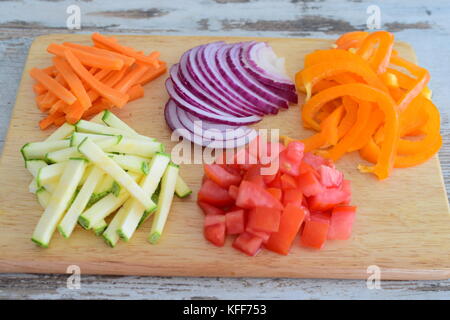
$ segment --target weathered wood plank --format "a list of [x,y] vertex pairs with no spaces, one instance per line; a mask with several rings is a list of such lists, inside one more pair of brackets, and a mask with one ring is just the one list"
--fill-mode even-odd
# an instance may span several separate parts
[[[75,2],[82,10],[82,32],[100,31],[113,33],[210,35],[312,37],[334,37],[340,33],[364,27],[367,16],[365,10],[374,1],[265,0],[232,0],[198,1],[174,0],[156,3],[147,1],[129,0],[125,2],[113,2],[105,0]],[[382,290],[368,290],[363,281],[333,280],[253,279],[154,278],[146,277],[110,277],[82,276],[82,290],[70,290],[65,287],[66,275],[0,275],[0,299],[17,298],[150,298],[154,299],[163,298],[189,299],[202,298],[280,298],[289,299],[348,298],[411,299],[415,298],[436,299],[448,299],[450,291],[450,281],[392,282],[382,282]],[[444,145],[440,153],[441,163],[447,190],[450,190],[450,139],[449,108],[450,94],[447,87],[448,60],[450,48],[447,44],[450,39],[449,1],[441,0],[425,3],[419,0],[400,2],[380,2],[383,27],[395,33],[397,38],[412,43],[422,64],[429,69],[432,75],[431,87],[434,92],[434,100],[441,110]],[[64,11],[73,1],[15,1],[1,0],[0,5],[0,123],[0,151],[2,146],[27,52],[33,38],[40,34],[69,32],[65,26],[67,15]]]

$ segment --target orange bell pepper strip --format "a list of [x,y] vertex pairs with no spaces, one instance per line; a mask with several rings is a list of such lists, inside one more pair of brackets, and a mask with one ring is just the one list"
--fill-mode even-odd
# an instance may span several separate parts
[[370,120],[367,125],[364,131],[354,140],[352,146],[346,152],[351,152],[359,150],[366,145],[383,122],[384,120],[384,115],[382,111],[378,108],[372,107],[372,112],[370,116]]
[[384,31],[378,31],[372,33],[364,39],[361,45],[356,52],[359,55],[369,62],[369,63],[373,69],[377,74],[381,74],[385,72],[388,66],[391,59],[392,49],[394,41],[394,37],[392,33]]
[[337,39],[335,43],[337,47],[337,48],[347,50],[351,48],[359,48],[364,40],[366,39],[369,34],[368,32],[360,31],[355,31],[353,32],[349,32],[344,34]]
[[408,61],[397,56],[391,57],[391,63],[398,66],[406,69],[417,78],[413,86],[407,88],[408,90],[402,99],[398,104],[399,110],[405,109],[408,104],[418,95],[419,95],[428,83],[430,79],[429,72],[425,69],[418,66]]
[[317,50],[307,55],[306,55],[304,63],[304,68],[307,68],[313,65],[328,61],[354,59],[358,60],[363,63],[366,62],[363,58],[357,55],[346,50],[338,49],[329,49],[325,50]]
[[364,166],[360,166],[360,171],[374,173],[380,179],[384,179],[388,177],[391,169],[392,169],[398,143],[399,127],[399,121],[395,103],[389,95],[382,91],[365,84],[351,84],[341,85],[330,88],[318,93],[305,103],[302,110],[302,119],[312,127],[317,130],[320,126],[313,118],[314,114],[328,101],[344,96],[349,96],[361,100],[377,103],[378,108],[382,110],[385,116],[385,138],[381,146],[381,151],[376,165],[371,167]]
[[340,123],[338,127],[338,139],[342,138],[351,128],[354,124],[357,118],[357,114],[358,104],[352,99],[347,96],[346,96],[342,98],[342,102],[344,106],[345,114],[345,115]]
[[371,110],[372,112],[372,107],[371,103],[364,101],[359,101],[358,103],[359,105],[357,113],[357,118],[354,124],[344,137],[333,147],[324,154],[326,157],[331,159],[335,161],[341,158],[354,144],[359,136],[363,133],[370,120]]
[[[422,163],[426,161],[434,155],[439,150],[442,145],[442,138],[440,134],[440,116],[438,110],[431,101],[426,100],[425,107],[429,115],[425,130],[427,135],[421,140],[410,140],[400,139],[399,144],[398,153],[395,158],[394,165],[397,168],[402,168],[414,166]],[[377,160],[380,153],[380,148],[372,138],[360,151],[360,155],[366,160],[375,163]],[[406,154],[401,154],[400,150],[405,153]]]
[[353,54],[352,58],[331,60],[326,62],[315,64],[307,68],[296,74],[296,83],[302,83],[306,90],[306,100],[310,99],[312,92],[312,87],[318,82],[323,79],[343,73],[350,73],[359,76],[368,84],[383,91],[387,92],[387,89],[385,85],[367,64],[353,57],[357,57]]

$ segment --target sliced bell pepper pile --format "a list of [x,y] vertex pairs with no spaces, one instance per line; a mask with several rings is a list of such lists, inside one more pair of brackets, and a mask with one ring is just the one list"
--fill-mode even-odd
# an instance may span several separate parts
[[[401,168],[414,166],[425,162],[438,151],[442,143],[439,112],[431,100],[431,91],[427,86],[431,76],[427,70],[400,57],[393,48],[394,36],[385,30],[371,33],[358,31],[344,34],[335,43],[332,49],[314,51],[305,57],[304,69],[298,72],[295,79],[297,90],[306,94],[306,101],[300,105],[304,127],[318,132],[314,135],[302,140],[305,145],[305,151],[310,151],[332,160],[338,160],[347,152],[359,151],[362,158],[375,164],[373,166],[359,165],[360,171],[373,173],[380,179],[385,179],[390,175],[392,168]],[[295,139],[283,137],[286,144]]]

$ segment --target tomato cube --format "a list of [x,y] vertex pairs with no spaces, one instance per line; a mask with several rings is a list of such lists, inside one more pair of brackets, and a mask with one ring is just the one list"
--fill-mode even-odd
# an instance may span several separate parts
[[327,211],[332,209],[336,206],[340,204],[348,203],[350,194],[342,189],[338,188],[324,188],[324,191],[309,198],[308,203],[311,211]]
[[244,210],[235,210],[237,211],[233,211],[226,213],[225,217],[226,227],[227,234],[239,234],[245,231],[245,221]]
[[227,170],[222,166],[218,164],[204,164],[204,171],[206,176],[211,180],[223,188],[227,188],[232,185],[238,185],[241,180],[241,176],[233,174]]
[[272,251],[276,252],[280,254],[287,255],[292,244],[303,222],[306,215],[306,211],[304,208],[296,206],[292,204],[288,204],[283,211],[280,222],[279,230],[271,234],[269,239],[265,245],[265,247]]
[[231,185],[228,190],[228,193],[232,199],[236,200],[237,198],[239,187],[234,185]]
[[321,165],[319,171],[321,184],[326,187],[340,187],[343,181],[343,173],[339,171],[335,168],[329,167],[330,166]]
[[281,180],[282,189],[285,190],[291,189],[295,189],[298,187],[297,184],[296,179],[292,176],[288,174],[282,174],[280,178]]
[[246,209],[250,209],[258,207],[272,208],[282,210],[283,207],[279,200],[275,198],[266,190],[260,186],[254,183],[247,181],[242,181],[239,189],[238,196],[236,200],[236,205],[242,208]]
[[221,215],[210,214],[206,215],[204,221],[204,225],[205,227],[218,224],[224,224],[225,222],[225,215]]
[[255,166],[250,167],[246,173],[244,175],[243,180],[252,182],[264,188],[266,187],[264,179],[262,175],[261,174],[261,166],[257,165],[253,165]]
[[301,244],[304,246],[319,249],[323,248],[327,238],[328,228],[329,230],[329,224],[323,222],[310,220],[305,222],[305,225],[301,237]]
[[283,195],[283,205],[286,206],[289,204],[292,204],[298,207],[302,207],[303,195],[301,190],[299,189],[287,189],[289,190],[284,190]]
[[318,171],[320,170],[320,166],[323,165],[334,167],[334,165],[332,161],[319,156],[317,156],[310,152],[305,152],[303,158],[303,162],[307,163],[309,165],[313,168]]
[[303,194],[307,197],[313,196],[321,193],[324,189],[316,175],[312,172],[311,171],[300,175],[298,179],[298,183],[299,189],[301,189]]
[[206,179],[199,191],[198,196],[198,200],[217,206],[224,206],[233,204],[234,202],[233,197],[232,199],[228,193],[228,190],[221,187],[214,182],[208,179]]
[[271,233],[259,231],[253,229],[248,227],[246,227],[245,232],[249,233],[250,234],[258,237],[262,239],[263,241],[263,243],[265,243],[267,242],[269,238]]
[[266,232],[276,232],[279,228],[281,211],[276,209],[259,207],[253,208],[248,214],[248,218],[247,227],[253,229],[251,230]]
[[263,240],[259,237],[252,235],[248,233],[244,232],[245,233],[242,233],[235,239],[233,243],[233,247],[237,249],[250,256],[252,256],[256,255],[261,247],[261,245]]
[[331,217],[331,213],[329,212],[312,212],[310,216],[310,219],[314,221],[317,221],[329,224],[330,222]]
[[279,172],[273,177],[271,182],[267,184],[268,186],[273,188],[277,188],[281,189],[282,188],[281,177],[281,172]]
[[288,144],[286,151],[286,155],[289,160],[300,163],[302,161],[303,157],[304,149],[305,147],[303,143],[298,141],[293,141]]
[[282,200],[282,198],[283,194],[281,189],[277,188],[267,188],[266,190],[275,198],[280,201]]
[[340,206],[334,208],[331,215],[330,225],[328,233],[328,239],[345,240],[349,239],[351,235],[353,223],[355,218],[356,211],[356,207],[352,206]]
[[213,206],[208,203],[201,201],[199,201],[197,202],[200,207],[205,215],[224,215],[225,213],[226,212],[221,209],[217,208]]
[[222,223],[206,226],[204,228],[204,234],[205,238],[213,244],[220,247],[224,245],[225,241],[225,235],[226,227],[224,222]]

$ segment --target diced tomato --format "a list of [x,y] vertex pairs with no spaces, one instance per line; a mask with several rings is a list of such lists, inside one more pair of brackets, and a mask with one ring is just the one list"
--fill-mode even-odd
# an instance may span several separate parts
[[227,188],[232,185],[237,185],[241,182],[241,175],[235,175],[228,171],[220,165],[216,164],[204,164],[204,170],[207,177],[214,182],[223,188]]
[[289,190],[284,190],[283,195],[283,205],[286,206],[289,204],[292,204],[298,207],[302,207],[303,195],[301,190],[299,189],[287,189]]
[[287,158],[292,161],[299,162],[302,160],[304,151],[304,144],[301,142],[297,141],[293,141],[288,144],[286,151]]
[[351,200],[351,193],[352,195],[351,188],[351,181],[349,180],[343,180],[343,182],[341,188],[342,190],[347,196],[346,200],[342,203],[345,204],[350,204]]
[[310,216],[310,219],[314,221],[317,221],[325,223],[330,224],[331,213],[329,212],[312,212]]
[[308,164],[304,161],[303,160],[300,166],[300,175],[308,172],[312,172],[319,176],[319,175],[312,166]]
[[347,203],[350,196],[351,195],[341,189],[337,188],[324,188],[324,191],[316,195],[315,195],[308,199],[308,203],[311,211],[327,211],[333,209],[336,205]]
[[218,208],[217,208],[210,204],[202,201],[199,201],[197,202],[200,207],[205,215],[224,215],[225,213],[226,212],[222,210]]
[[224,221],[223,223],[216,224],[204,227],[204,235],[206,239],[212,243],[217,246],[223,246],[225,242],[225,238],[226,228]]
[[247,226],[245,230],[248,233],[258,237],[262,239],[263,241],[263,243],[265,243],[269,240],[271,233],[267,232],[259,231],[253,229]]
[[199,191],[198,196],[198,201],[203,201],[216,206],[225,206],[233,204],[234,200],[230,196],[228,193],[228,190],[221,187],[212,181],[208,179],[206,179]]
[[356,207],[352,206],[340,206],[334,208],[331,215],[330,225],[328,233],[328,239],[345,240],[349,239],[351,235],[353,223],[355,218],[356,211]]
[[236,205],[242,208],[246,209],[250,209],[258,207],[272,208],[276,209],[281,210],[283,209],[282,205],[279,200],[275,198],[266,190],[260,186],[254,183],[247,181],[242,181],[239,190],[238,197],[236,201]]
[[292,204],[288,204],[283,211],[280,222],[279,231],[272,233],[269,239],[265,245],[265,247],[272,251],[276,252],[280,254],[287,255],[292,244],[303,222],[306,215],[306,211],[303,207],[298,207]]
[[278,172],[272,180],[268,185],[268,186],[273,188],[277,188],[281,189],[282,188],[281,177],[281,172]]
[[298,179],[298,183],[299,189],[301,189],[303,194],[307,197],[313,196],[323,192],[323,187],[318,179],[314,173],[310,171],[299,176]]
[[253,165],[257,164],[258,162],[258,158],[249,153],[247,148],[244,148],[236,152],[236,154],[234,158],[234,163],[235,163],[242,169],[247,170]]
[[268,185],[272,183],[277,176],[278,172],[277,173],[269,175],[262,175],[264,181],[266,185]]
[[204,221],[204,225],[205,227],[217,224],[225,223],[225,215],[208,214],[207,216],[206,214]]
[[295,178],[288,174],[282,174],[280,178],[282,187],[283,190],[294,189],[296,189],[298,186]]
[[265,188],[266,185],[265,184],[264,179],[260,172],[261,172],[261,167],[258,165],[254,165],[250,167],[244,175],[243,180],[252,182],[264,188]]
[[279,159],[280,163],[280,172],[285,173],[287,173],[293,176],[298,176],[300,172],[300,169],[301,159],[298,161],[294,161],[289,158],[288,159],[287,153],[287,149],[280,153]]
[[226,213],[225,217],[226,227],[227,234],[239,234],[245,231],[245,223],[244,210],[235,210],[237,211],[233,211]]
[[282,198],[283,194],[281,189],[277,188],[267,188],[267,191],[275,198],[280,201],[282,200]]
[[252,256],[256,255],[260,248],[262,243],[262,239],[258,237],[245,232],[243,233],[242,233],[235,239],[233,243],[233,247],[241,251],[250,256]]
[[326,187],[340,187],[343,181],[343,174],[335,168],[332,168],[328,166],[322,165],[321,164],[319,172],[321,184]]
[[274,158],[278,157],[279,153],[285,149],[284,145],[278,142],[268,142],[260,136],[258,136],[248,144],[248,150],[250,154],[258,159],[259,163],[265,164],[271,162]]
[[248,214],[248,218],[247,227],[252,229],[256,231],[270,232],[274,232],[278,231],[280,220],[281,211],[276,209],[268,208],[257,207],[251,210],[250,210]]
[[228,193],[233,200],[236,200],[237,198],[239,187],[234,185],[231,185],[228,190]]
[[305,152],[303,158],[303,162],[304,162],[308,164],[317,171],[319,171],[321,165],[325,165],[327,166],[334,167],[334,165],[332,161],[319,156],[317,156],[310,152]]
[[329,224],[317,221],[310,220],[305,222],[305,225],[301,237],[301,244],[304,246],[319,249],[323,247],[326,241],[329,227]]

